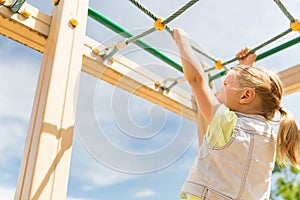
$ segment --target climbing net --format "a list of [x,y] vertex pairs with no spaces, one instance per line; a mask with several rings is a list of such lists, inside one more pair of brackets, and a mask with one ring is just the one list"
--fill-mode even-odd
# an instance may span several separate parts
[[[133,35],[127,32],[123,28],[119,27],[115,31],[119,33],[124,35],[124,30],[126,39],[122,41],[115,44],[104,47],[98,47],[93,50],[95,53],[101,56],[106,59],[113,57],[115,53],[132,43],[136,44],[152,54],[156,56],[182,72],[182,66],[173,62],[173,61],[166,57],[161,55],[161,53],[151,47],[140,39],[156,31],[165,30],[172,35],[172,29],[167,25],[172,21],[200,0],[191,0],[171,15],[164,20],[163,18],[157,16],[148,9],[146,7],[136,0],[128,0],[135,6],[152,19],[154,20],[154,25],[147,30],[137,35]],[[292,16],[292,15],[286,8],[280,0],[273,0],[283,13],[290,21],[290,25],[288,29],[257,46],[252,49],[249,54],[253,53],[279,39],[293,31],[300,31],[300,21]],[[214,67],[209,68],[204,71],[209,72],[216,69],[221,71],[208,79],[210,82],[226,74],[226,72],[231,69],[227,65],[239,59],[235,57],[223,62],[222,59],[218,59],[194,46],[192,46],[192,49],[203,56],[214,62]],[[300,37],[296,38],[258,55],[256,61],[260,60],[266,57],[300,42]],[[115,24],[107,23],[108,19],[103,16],[95,11],[89,8],[89,16],[95,19],[113,30],[117,28],[111,28]],[[183,82],[182,79],[183,78],[177,79],[167,78],[162,84],[156,83],[156,86],[161,86],[165,90],[169,91],[172,87],[179,83]],[[173,82],[168,86],[166,86],[166,83],[170,81]]]
[[[157,16],[139,2],[136,0],[129,0],[131,3],[152,19],[154,20],[154,25],[150,28],[140,34],[134,35],[124,29],[111,21],[93,9],[89,8],[88,13],[89,16],[126,38],[118,43],[109,45],[105,47],[100,46],[93,49],[94,53],[106,59],[112,58],[115,54],[117,52],[132,43],[134,43],[145,50],[157,57],[178,70],[182,72],[182,66],[141,40],[144,37],[156,31],[166,30],[171,35],[173,35],[172,29],[167,25],[172,21],[200,0],[191,0],[188,2],[175,12],[165,19]],[[291,32],[296,31],[300,31],[300,20],[293,17],[280,0],[273,0],[283,13],[290,21],[290,25],[288,29],[257,46],[250,51],[249,54],[253,53],[279,39]],[[230,69],[227,65],[239,59],[235,57],[224,62],[220,59],[217,59],[208,53],[203,51],[192,45],[193,50],[210,60],[214,62],[214,66],[205,70],[206,73],[216,69],[219,70],[224,70],[208,78],[210,82],[226,74]],[[28,17],[28,13],[25,9],[21,10],[22,5],[24,4],[25,0],[0,0],[0,4],[9,8],[13,12],[18,12],[25,17]],[[300,42],[300,37],[291,40],[265,52],[258,55],[256,61],[260,60],[266,57]],[[161,87],[161,89],[168,91],[177,84],[183,82],[182,78],[177,79],[167,78],[162,84],[158,83],[154,83],[156,87]],[[53,1],[56,6],[59,0],[53,0]],[[169,86],[165,85],[170,81],[172,82]]]

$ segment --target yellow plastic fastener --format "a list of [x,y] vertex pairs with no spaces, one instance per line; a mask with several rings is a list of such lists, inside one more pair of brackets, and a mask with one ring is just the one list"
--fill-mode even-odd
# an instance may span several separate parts
[[74,17],[73,16],[70,20],[70,24],[74,27],[77,27],[79,23],[78,18]]
[[166,26],[162,24],[163,20],[163,19],[164,18],[160,17],[155,21],[154,26],[154,28],[157,30],[161,30],[165,29]]
[[7,0],[0,0],[0,4],[4,4],[6,1]]
[[99,52],[100,52],[98,48],[94,48],[93,50],[92,48],[92,52],[95,54],[99,54]]
[[59,1],[60,0],[53,0],[54,4],[54,5],[58,5]]
[[223,61],[221,60],[217,60],[219,61],[215,62],[215,67],[216,69],[221,70],[223,67],[223,63],[222,65]]
[[155,88],[159,88],[161,85],[159,81],[155,81],[155,85],[154,83]]
[[114,57],[110,57],[112,58],[109,58],[109,60],[111,63],[115,62],[115,58]]
[[295,21],[290,24],[291,29],[294,31],[300,31],[300,20],[296,19]]
[[24,9],[19,13],[23,16],[23,17],[28,18],[32,15],[31,14],[28,10]]

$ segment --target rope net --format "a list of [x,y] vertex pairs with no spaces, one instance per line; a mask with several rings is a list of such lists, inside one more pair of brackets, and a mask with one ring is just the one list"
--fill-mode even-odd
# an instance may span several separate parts
[[[109,58],[112,57],[114,53],[132,43],[138,43],[143,41],[139,40],[157,30],[167,30],[172,36],[172,29],[167,24],[169,23],[186,11],[196,3],[200,0],[191,0],[184,5],[179,9],[164,20],[160,18],[148,9],[142,4],[136,0],[128,0],[130,2],[145,14],[155,21],[154,26],[143,32],[134,36],[131,35],[126,39],[111,47],[115,49],[110,51],[111,53],[107,55],[101,55],[105,58]],[[291,14],[286,8],[280,0],[274,0],[275,3],[289,20],[291,24],[290,23],[290,28],[262,43],[257,46],[250,51],[249,54],[253,53],[261,49],[279,39],[293,31],[300,31],[300,21],[294,18]],[[235,57],[224,62],[223,63],[221,59],[217,59],[207,52],[203,51],[196,47],[197,46],[192,45],[192,49],[197,53],[203,56],[211,61],[215,63],[215,66],[204,70],[208,73],[213,70],[220,69],[224,69],[224,70],[214,75],[209,77],[209,82],[213,81],[225,75],[228,70],[231,68],[226,65],[233,63],[239,59]],[[256,61],[264,58],[284,49],[296,44],[300,42],[300,38],[296,38],[292,40],[285,43],[266,52],[264,52],[258,55]],[[178,64],[174,67],[182,72],[182,66]],[[173,82],[172,87],[178,83],[178,80]],[[145,50],[144,46],[142,46]],[[167,88],[170,89],[170,87]]]

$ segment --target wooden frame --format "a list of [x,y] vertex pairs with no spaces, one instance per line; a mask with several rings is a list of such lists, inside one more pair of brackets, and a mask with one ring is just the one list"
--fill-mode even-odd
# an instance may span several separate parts
[[[13,13],[6,7],[0,5],[0,33],[44,54],[30,122],[15,195],[15,199],[65,199],[66,195],[69,172],[75,111],[77,100],[78,83],[80,70],[110,83],[166,108],[191,120],[196,120],[197,110],[194,98],[190,93],[178,88],[174,88],[168,93],[155,87],[154,83],[163,79],[125,57],[117,55],[117,58],[110,61],[106,61],[92,53],[92,49],[101,44],[85,36],[85,30],[88,6],[88,0],[60,0],[59,4],[55,6],[52,18],[26,3],[22,7],[31,12],[31,16],[26,18],[17,13]],[[290,94],[300,90],[300,64],[278,73],[284,83],[284,95]],[[73,17],[79,20],[79,26],[73,27],[69,20]],[[153,81],[153,84],[145,84]]]

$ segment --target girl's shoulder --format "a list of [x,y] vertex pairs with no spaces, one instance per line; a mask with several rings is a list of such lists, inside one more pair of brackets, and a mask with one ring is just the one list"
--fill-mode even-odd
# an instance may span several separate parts
[[214,146],[222,146],[226,144],[228,142],[232,135],[235,127],[237,123],[238,118],[235,112],[232,111],[227,107],[223,104],[220,104],[214,115],[213,119],[210,125],[207,133],[206,136],[207,143]]

